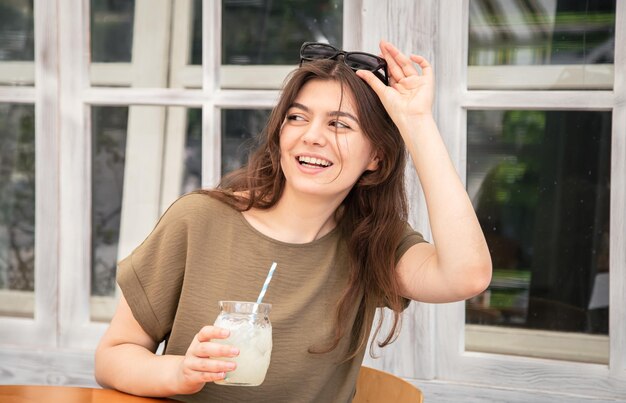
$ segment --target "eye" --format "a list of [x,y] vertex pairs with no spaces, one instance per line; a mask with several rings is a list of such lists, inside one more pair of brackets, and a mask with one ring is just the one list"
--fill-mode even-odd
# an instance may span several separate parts
[[338,129],[350,129],[351,127],[347,124],[338,120],[334,120],[330,122],[330,125],[335,127]]
[[296,114],[289,114],[286,116],[286,120],[291,121],[305,121],[305,119],[302,115]]

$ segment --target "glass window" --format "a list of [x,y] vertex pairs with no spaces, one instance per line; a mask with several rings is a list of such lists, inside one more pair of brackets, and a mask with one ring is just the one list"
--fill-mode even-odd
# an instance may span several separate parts
[[128,112],[129,107],[92,107],[92,144],[93,148],[92,161],[92,271],[91,282],[91,294],[98,296],[113,295],[115,288],[115,277],[122,205]]
[[133,24],[135,4],[135,0],[91,0],[91,23],[90,27],[91,31],[91,62],[130,62],[131,58],[133,31]]
[[0,0],[0,85],[32,85],[34,81],[34,68],[33,64],[34,58],[34,27],[33,0]]
[[201,71],[188,71],[189,64],[196,62],[201,65],[201,0],[188,1],[174,0],[156,2],[127,0],[91,0],[91,82],[93,86],[127,87],[179,88],[184,87],[201,87]]
[[255,149],[258,144],[258,139],[266,125],[271,110],[265,109],[223,109],[222,114],[222,156],[221,171],[223,175],[239,168],[245,164],[251,151]]
[[342,24],[343,4],[342,0],[309,1],[299,0],[275,1],[265,0],[248,2],[232,0],[223,0],[222,21],[222,64],[283,64],[296,65],[299,60],[299,50],[302,43],[308,41],[328,42],[338,47],[342,46]]
[[286,75],[299,63],[299,49],[304,41],[327,42],[342,48],[343,12],[343,0],[325,0],[321,1],[299,0],[273,1],[268,0],[250,1],[222,0],[222,61],[221,88],[230,88],[279,89]]
[[34,271],[35,249],[35,154],[34,105],[0,104],[0,294],[10,289],[12,297],[0,304],[0,315],[21,316],[33,316],[32,305],[26,307],[21,302],[27,294],[32,295],[35,285]]
[[[470,0],[468,78],[470,88],[497,88],[504,86],[532,89],[595,89],[612,87],[615,40],[615,0],[591,1],[542,0],[530,2],[522,0]],[[485,66],[508,66],[509,68],[493,69]]]
[[[92,272],[91,280],[92,320],[109,320],[114,309],[115,279],[117,262],[126,256],[118,255],[122,228],[122,216],[137,222],[126,223],[124,227],[142,227],[150,231],[158,218],[157,209],[152,222],[138,222],[146,217],[137,217],[123,213],[123,198],[132,196],[124,194],[125,181],[138,181],[132,185],[135,192],[148,192],[155,195],[154,200],[149,202],[153,206],[159,206],[159,190],[147,189],[147,183],[157,183],[157,187],[168,186],[164,182],[164,172],[178,172],[182,174],[176,181],[174,192],[178,194],[193,190],[200,186],[201,152],[201,110],[177,107],[145,106],[115,107],[109,106],[95,106],[91,108],[92,124]],[[166,167],[160,145],[166,136],[176,137],[171,144],[175,144],[180,139],[181,143],[176,160]],[[133,172],[141,171],[141,177],[128,176],[129,163],[134,167]],[[136,147],[146,148],[143,152]],[[133,244],[131,250],[138,245]]]
[[182,179],[181,194],[188,193],[197,189],[201,188],[202,184],[202,109],[187,109],[187,120],[184,155],[184,169]]
[[190,60],[190,64],[195,65],[202,65],[202,0],[194,0],[193,4],[192,39],[192,44]]
[[609,218],[611,139],[611,112],[594,111],[468,110],[467,186],[492,255],[494,274],[488,290],[467,302],[466,323],[517,328],[608,335]]

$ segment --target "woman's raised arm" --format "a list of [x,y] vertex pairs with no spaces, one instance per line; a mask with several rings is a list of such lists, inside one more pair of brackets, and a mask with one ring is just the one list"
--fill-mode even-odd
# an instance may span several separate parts
[[[389,43],[381,42],[381,51],[388,64],[391,85],[386,86],[369,71],[358,71],[358,75],[368,83],[378,95],[387,111],[398,127],[412,159],[425,195],[434,244],[418,244],[409,249],[401,259],[397,268],[403,296],[425,302],[450,302],[466,299],[481,292],[489,285],[492,271],[490,253],[469,197],[453,165],[432,115],[432,107],[434,96],[434,76],[431,65],[422,57],[414,55],[407,57]],[[416,69],[415,64],[419,65],[421,73]]]

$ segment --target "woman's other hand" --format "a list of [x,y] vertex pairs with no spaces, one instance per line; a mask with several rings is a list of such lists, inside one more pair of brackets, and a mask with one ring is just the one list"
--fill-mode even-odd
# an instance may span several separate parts
[[169,354],[157,355],[158,342],[149,335],[135,319],[126,300],[122,294],[115,314],[96,351],[95,370],[96,379],[102,386],[141,396],[165,397],[174,395],[196,393],[208,382],[223,379],[225,373],[235,368],[235,364],[219,360],[221,358],[237,356],[238,352],[233,347],[216,343],[211,340],[228,338],[229,330],[208,326],[203,327],[194,337],[184,356]]
[[220,360],[220,358],[229,357],[234,357],[239,354],[239,350],[233,346],[216,343],[212,340],[219,339],[226,339],[229,335],[229,330],[212,326],[205,326],[196,334],[186,353],[184,358],[181,363],[178,377],[180,394],[190,394],[199,391],[208,382],[212,382],[224,379],[225,373],[236,369],[236,363]]

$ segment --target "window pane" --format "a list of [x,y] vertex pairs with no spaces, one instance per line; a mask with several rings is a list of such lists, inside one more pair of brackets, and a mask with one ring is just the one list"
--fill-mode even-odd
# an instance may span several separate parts
[[489,290],[467,302],[466,323],[567,332],[608,335],[608,285],[611,113],[590,111],[494,111],[468,111],[467,186],[492,255],[494,274]]
[[299,61],[299,50],[302,43],[306,41],[328,42],[338,47],[342,47],[342,34],[343,0],[325,0],[321,1],[301,0],[272,1],[268,0],[250,1],[223,0],[222,19],[222,64],[280,64],[296,65]]
[[21,316],[33,316],[32,305],[26,306],[18,301],[22,301],[34,291],[35,225],[35,156],[34,105],[0,104],[0,294],[6,294],[5,290],[11,290],[11,298],[1,298],[0,315]]
[[[120,240],[130,243],[123,248],[132,250],[148,235],[158,220],[163,187],[173,187],[172,201],[184,191],[190,191],[200,187],[201,151],[201,110],[164,106],[132,106],[127,107],[95,106],[91,108],[92,126],[92,233],[91,319],[109,321],[115,309],[115,281],[117,262],[124,257],[120,251]],[[166,173],[178,172],[174,176],[173,183],[167,183]],[[168,152],[173,152],[174,158],[168,158]],[[163,150],[164,145],[168,145],[173,149]]]
[[246,163],[249,154],[255,147],[258,143],[257,139],[265,127],[271,110],[247,109],[233,110],[235,109],[226,109],[222,111],[222,157],[221,170],[223,175],[237,169]]
[[0,0],[0,85],[32,85],[34,81],[34,32],[33,0]]
[[[578,88],[591,89],[612,87],[615,40],[615,0],[591,1],[542,0],[531,2],[521,0],[470,0],[469,24],[469,88],[497,88],[509,86],[533,89],[547,88],[574,89]],[[510,66],[496,69],[476,66]],[[511,66],[527,66],[515,68]]]
[[92,263],[91,294],[97,296],[113,295],[115,288],[115,278],[121,218],[128,117],[129,107],[92,107],[92,144],[93,148],[92,163]]
[[190,64],[194,61],[201,63],[201,1],[167,0],[162,1],[140,0],[91,0],[91,83],[95,86],[172,88],[201,87],[201,72],[199,67],[191,68]]
[[0,3],[0,61],[34,61],[34,31],[33,0],[11,0],[13,1],[2,0]]
[[185,194],[200,188],[202,184],[202,109],[188,109],[187,114],[187,119],[184,157],[184,167],[181,190],[181,194]]
[[519,0],[470,0],[469,65],[591,64],[613,63],[614,55],[615,25],[615,0],[597,1],[579,1],[545,0],[530,2]]
[[135,0],[91,0],[91,7],[90,11],[91,17],[91,58],[92,62],[131,62],[131,54],[133,31],[133,20],[134,16]]
[[192,42],[191,54],[190,58],[191,60],[190,64],[197,65],[202,65],[202,0],[194,0],[193,3]]

